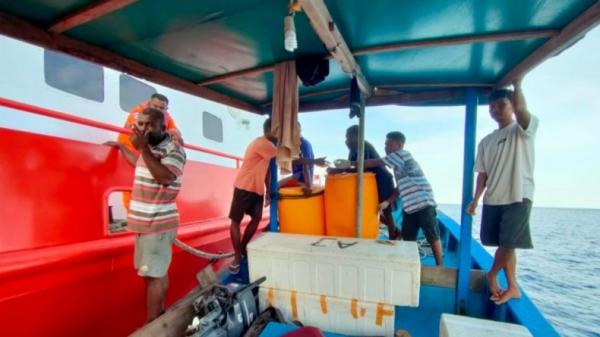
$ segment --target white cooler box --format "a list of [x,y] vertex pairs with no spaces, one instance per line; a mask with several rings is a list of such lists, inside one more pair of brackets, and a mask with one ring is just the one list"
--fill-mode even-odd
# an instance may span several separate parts
[[394,333],[394,323],[395,313],[394,306],[332,297],[315,295],[283,290],[261,287],[259,291],[259,306],[261,312],[270,305],[279,309],[287,320],[291,321],[296,320],[307,326],[315,326],[324,331],[353,336],[387,336],[392,337]]
[[527,328],[521,325],[495,321],[455,315],[449,314],[442,314],[440,322],[440,337],[533,337]]
[[309,294],[332,296],[342,299],[355,299],[362,301],[402,306],[419,306],[420,274],[420,260],[416,242],[394,241],[387,244],[371,240],[344,238],[337,238],[277,233],[266,233],[261,237],[255,240],[248,245],[248,253],[250,280],[253,281],[263,276],[267,278],[261,287],[285,290],[291,290]]

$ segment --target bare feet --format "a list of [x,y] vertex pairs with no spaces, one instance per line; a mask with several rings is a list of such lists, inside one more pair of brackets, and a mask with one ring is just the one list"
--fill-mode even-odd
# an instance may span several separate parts
[[497,282],[496,275],[492,275],[489,271],[486,275],[490,292],[491,295],[490,298],[493,302],[494,301],[498,300],[502,293],[502,291],[499,286]]
[[508,288],[506,291],[502,292],[500,296],[495,300],[493,300],[496,305],[500,305],[505,303],[512,299],[518,299],[521,297],[521,293],[519,289],[517,288]]

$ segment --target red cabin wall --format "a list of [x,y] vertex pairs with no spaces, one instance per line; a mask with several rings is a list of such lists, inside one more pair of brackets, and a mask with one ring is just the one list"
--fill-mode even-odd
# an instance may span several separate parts
[[[133,179],[133,168],[121,157],[116,149],[107,146],[0,128],[0,180],[2,184],[2,204],[0,214],[0,336],[125,336],[143,324],[145,312],[144,281],[133,271],[133,233],[108,234],[106,227],[106,196],[115,188],[130,186]],[[182,222],[177,236],[190,245],[210,251],[230,251],[228,212],[236,169],[192,161],[188,161],[184,173],[182,188],[177,200]],[[173,261],[169,273],[171,282],[168,303],[172,303],[197,285],[195,274],[208,263],[175,248]]]
[[[0,252],[4,252],[92,240],[106,237],[106,198],[110,190],[119,187],[130,187],[133,180],[133,167],[127,163],[115,148],[107,146],[0,128],[0,164],[0,180],[3,184],[0,235]],[[177,201],[181,217],[181,223],[185,225],[204,220],[226,218],[233,189],[232,184],[236,169],[209,164],[188,161],[185,168],[181,191]]]

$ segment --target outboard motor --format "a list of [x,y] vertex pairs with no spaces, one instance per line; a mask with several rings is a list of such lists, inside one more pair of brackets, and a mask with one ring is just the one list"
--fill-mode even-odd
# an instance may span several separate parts
[[256,288],[267,279],[263,277],[249,284],[232,283],[225,285],[216,285],[210,293],[196,299],[193,303],[196,314],[191,325],[187,329],[186,336],[193,337],[240,337],[248,328],[258,315],[257,293]]

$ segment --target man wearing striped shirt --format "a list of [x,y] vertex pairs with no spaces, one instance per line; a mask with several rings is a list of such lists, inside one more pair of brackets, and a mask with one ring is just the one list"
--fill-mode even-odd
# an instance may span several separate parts
[[[181,186],[182,175],[186,159],[186,155],[182,147],[172,140],[171,136],[165,131],[164,115],[161,111],[153,108],[146,108],[139,116],[136,125],[133,129],[132,143],[141,155],[137,157],[134,182],[132,192],[132,198],[127,218],[127,226],[129,230],[136,232],[134,260],[134,264],[139,276],[144,277],[146,285],[147,307],[147,322],[151,321],[164,312],[164,304],[168,287],[168,277],[167,272],[171,261],[172,247],[179,223],[179,216],[175,200]],[[127,160],[133,160],[132,153],[127,147],[118,144],[110,143],[108,145],[118,146]]]
[[380,159],[365,160],[365,168],[387,165],[393,169],[397,185],[398,193],[403,205],[402,236],[404,240],[415,241],[420,227],[422,229],[428,242],[431,244],[437,266],[443,265],[442,249],[438,222],[436,216],[436,205],[431,187],[418,164],[409,152],[403,149],[405,142],[405,136],[398,131],[386,134],[385,151],[387,156]]

